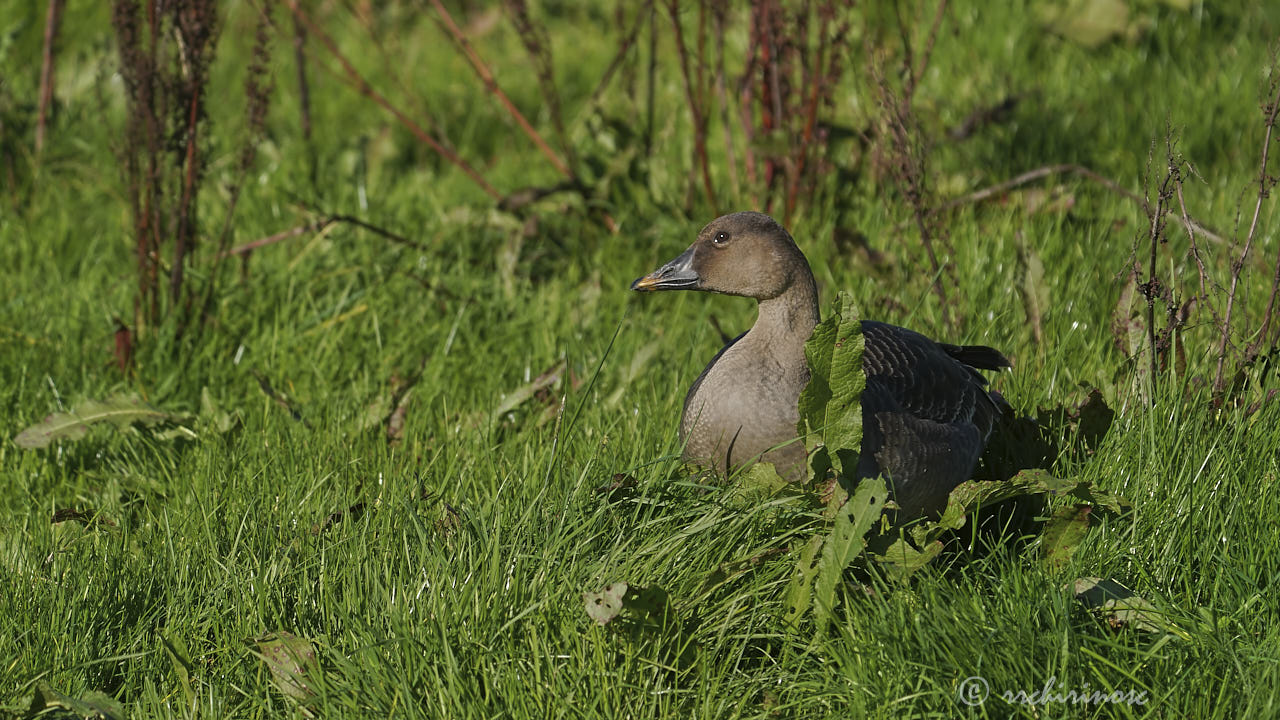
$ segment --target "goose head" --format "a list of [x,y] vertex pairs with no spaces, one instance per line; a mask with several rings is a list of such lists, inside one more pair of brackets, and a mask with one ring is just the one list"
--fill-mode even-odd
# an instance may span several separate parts
[[768,215],[756,212],[739,212],[720,217],[708,224],[699,232],[696,240],[685,252],[651,273],[634,281],[630,289],[645,292],[668,290],[698,290],[753,298],[760,301],[771,300],[784,294],[800,281],[812,286],[812,276],[806,260],[789,233]]

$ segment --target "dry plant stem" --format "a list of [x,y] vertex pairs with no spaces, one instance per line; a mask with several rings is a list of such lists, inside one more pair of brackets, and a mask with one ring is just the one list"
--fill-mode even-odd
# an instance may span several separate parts
[[1196,230],[1189,216],[1186,206],[1181,181],[1174,186],[1180,209],[1180,219],[1189,239],[1189,251],[1197,267],[1199,279],[1200,292],[1199,299],[1203,301],[1208,301],[1208,273],[1196,242]]
[[484,179],[482,175],[456,153],[437,140],[369,85],[341,52],[329,36],[300,8],[297,0],[285,0],[294,16],[302,22],[320,41],[342,66],[348,78],[358,92],[367,97],[393,115],[399,122],[422,142],[461,170],[494,200],[501,201],[502,195]]
[[[806,76],[807,101],[805,109],[805,124],[802,132],[801,145],[796,154],[796,162],[789,186],[786,202],[786,215],[789,219],[798,201],[799,189],[809,149],[813,140],[819,103],[822,96],[822,88],[825,76],[827,37],[829,29],[829,18],[824,14],[820,20],[818,36],[819,40],[815,59],[809,72]],[[832,48],[833,57],[836,50]]]
[[684,43],[682,29],[679,16],[679,0],[668,0],[668,9],[673,25],[675,41],[683,78],[686,98],[694,125],[695,153],[700,170],[705,193],[713,215],[718,214],[717,205],[710,174],[710,165],[706,147],[706,126],[701,106],[695,92],[692,78],[690,74],[687,49]]
[[306,29],[298,15],[294,13],[293,18],[294,35],[293,40],[294,55],[300,106],[300,121],[303,139],[309,143],[311,137],[310,93],[306,70],[305,53]]
[[[758,11],[753,11],[751,17],[751,29],[749,33],[749,43],[746,54],[746,65],[740,78],[737,91],[740,119],[744,140],[744,167],[747,177],[747,185],[758,193],[757,177],[757,162],[753,148],[754,138],[754,130],[752,109],[753,105],[752,99],[753,77],[756,70],[760,36]],[[762,208],[758,194],[753,199],[753,207],[758,210]]]
[[[1240,254],[1233,262],[1231,268],[1231,278],[1219,347],[1217,365],[1213,387],[1216,395],[1223,391],[1224,369],[1240,275],[1255,238],[1262,204],[1273,184],[1267,173],[1270,146],[1273,132],[1280,109],[1280,88],[1276,95],[1267,109],[1265,119],[1265,132],[1262,145],[1257,194],[1253,216]],[[1264,332],[1269,332],[1269,326],[1274,305],[1275,293],[1273,281],[1273,290],[1263,326]],[[1280,275],[1280,265],[1276,272]]]
[[594,106],[599,100],[602,94],[636,42],[645,17],[650,11],[653,0],[648,0],[638,10],[630,28],[624,35],[616,53],[598,82],[587,103],[588,107]]
[[1176,168],[1172,167],[1165,176],[1157,195],[1155,211],[1149,212],[1150,227],[1149,232],[1150,247],[1147,282],[1143,293],[1147,302],[1147,327],[1149,378],[1152,387],[1151,402],[1155,402],[1154,387],[1158,377],[1157,346],[1157,333],[1155,321],[1155,304],[1160,295],[1159,282],[1157,278],[1158,247],[1164,242],[1164,219],[1168,211],[1167,204],[1172,194],[1171,185],[1176,184]]
[[[495,78],[467,40],[464,35],[440,0],[431,0],[432,4],[448,32],[460,48],[490,93],[500,102],[526,134],[556,169],[567,177],[572,178],[573,174],[565,164],[548,145],[511,101],[498,85]],[[296,6],[296,0],[287,0],[291,6]]]
[[658,35],[657,22],[657,7],[652,1],[649,5],[649,51],[647,73],[646,104],[645,154],[646,160],[652,157],[653,138],[655,131],[655,92],[657,57],[657,39]]
[[726,24],[727,3],[719,1],[713,8],[713,19],[716,42],[715,89],[724,135],[726,154],[726,163],[729,169],[730,186],[734,202],[738,202],[740,197],[740,186],[737,174],[737,159],[731,130],[730,113],[725,81],[725,56],[724,39]]
[[427,249],[422,244],[354,217],[346,215],[337,214],[328,216],[320,220],[285,230],[233,248],[221,254],[220,257],[239,255],[246,255],[257,249],[311,232],[319,232],[336,223],[344,223],[354,225],[399,244],[421,250]]
[[[778,13],[783,12],[774,0],[766,6],[767,34],[761,48],[768,48],[768,57],[765,65],[768,105],[771,110],[771,122],[766,126],[766,130],[783,128],[784,122],[779,55],[781,51],[778,44],[777,32],[780,21]],[[771,157],[766,162],[765,182],[768,188],[772,190],[777,174],[777,160]]]
[[914,221],[924,250],[929,261],[933,279],[932,288],[939,299],[943,320],[948,326],[953,326],[955,321],[943,281],[944,269],[934,248],[934,235],[929,223],[934,214],[928,206],[926,195],[926,172],[923,152],[915,142],[913,136],[916,125],[908,96],[897,96],[886,80],[879,62],[873,57],[870,66],[873,80],[878,90],[878,100],[891,136],[888,150],[892,159],[892,175],[911,208]]
[[544,26],[536,23],[525,0],[504,0],[503,4],[510,16],[520,39],[528,54],[536,75],[543,101],[547,108],[562,151],[570,167],[576,166],[575,154],[564,125],[560,97],[554,81],[554,66],[551,45]]
[[55,55],[54,48],[64,4],[64,0],[49,0],[44,34],[37,120],[34,141],[36,155],[40,154],[43,148],[46,132],[48,113],[53,97],[54,69]]
[[[1266,343],[1271,343],[1271,349],[1275,348],[1275,341],[1271,337],[1271,326],[1276,306],[1277,295],[1280,290],[1280,253],[1278,253],[1273,273],[1273,279],[1267,306],[1260,331],[1250,347],[1246,361],[1250,361],[1257,356],[1260,347]],[[1274,80],[1277,88],[1277,96],[1272,105],[1268,117],[1268,133],[1270,133],[1277,119],[1277,106],[1280,106],[1280,80]],[[1270,191],[1268,183],[1274,187],[1275,179],[1266,175],[1266,161],[1262,166],[1262,174],[1260,178],[1260,196],[1258,202],[1260,207],[1262,195]],[[1254,223],[1256,223],[1258,207],[1255,207]]]
[[180,299],[186,255],[189,249],[188,244],[190,233],[190,219],[195,188],[195,177],[197,162],[198,125],[200,102],[203,88],[197,84],[191,98],[186,132],[187,138],[183,184],[178,215],[178,230],[176,234],[174,257],[171,267],[170,284],[171,301],[176,305]]
[[940,26],[943,19],[947,5],[947,0],[939,0],[929,34],[918,64],[911,73],[904,95],[909,103],[915,91],[927,68]]
[[[940,214],[964,205],[980,203],[1031,182],[1051,175],[1072,173],[1089,179],[1117,194],[1146,207],[1147,202],[1145,198],[1121,186],[1114,181],[1083,166],[1072,164],[1056,164],[1033,169],[1008,180],[987,187],[948,202],[930,211],[930,215]],[[1222,244],[1227,241],[1216,233],[1194,220],[1188,217],[1187,222],[1201,235],[1216,243]]]

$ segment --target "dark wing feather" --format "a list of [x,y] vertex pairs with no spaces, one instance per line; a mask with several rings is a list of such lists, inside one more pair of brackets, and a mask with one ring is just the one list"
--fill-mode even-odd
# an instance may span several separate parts
[[[884,323],[864,321],[862,326],[866,342],[863,361],[869,389],[884,395],[881,399],[901,410],[923,419],[946,423],[970,418],[980,395],[985,396],[985,379],[970,365],[957,358],[948,348],[954,349],[964,355],[969,348],[941,345],[916,332]],[[991,360],[980,348],[973,353],[979,359]],[[997,351],[991,353],[1003,360]]]
[[970,476],[999,411],[996,403],[986,389],[986,380],[975,368],[995,369],[1009,365],[1001,353],[983,346],[942,345],[908,329],[866,320],[862,324],[866,342],[863,360],[867,384],[862,396],[864,432],[858,475],[862,477],[884,474],[892,480],[896,499],[902,507],[923,512],[937,512],[950,490]]

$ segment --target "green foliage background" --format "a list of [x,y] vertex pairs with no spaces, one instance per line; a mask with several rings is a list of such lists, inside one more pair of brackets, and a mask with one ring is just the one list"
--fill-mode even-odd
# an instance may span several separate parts
[[[0,178],[0,435],[7,438],[76,401],[133,390],[167,411],[203,414],[192,440],[98,430],[82,440],[35,451],[0,442],[0,712],[23,714],[42,681],[71,698],[106,692],[133,716],[255,717],[297,712],[255,640],[283,631],[312,641],[312,712],[345,717],[1107,716],[1268,717],[1280,714],[1278,463],[1280,406],[1212,408],[1192,378],[1211,372],[1213,327],[1203,315],[1187,330],[1188,372],[1166,377],[1152,407],[1140,400],[1109,326],[1135,240],[1147,220],[1131,202],[1078,179],[1060,179],[946,216],[961,324],[945,328],[900,198],[873,172],[831,176],[790,224],[826,296],[848,289],[865,316],[907,325],[944,340],[997,346],[1015,361],[995,385],[1022,413],[1082,400],[1081,382],[1100,388],[1119,416],[1099,448],[1065,451],[1052,469],[1127,496],[1134,513],[1092,532],[1064,569],[1048,570],[1015,550],[936,563],[902,586],[849,591],[827,634],[794,633],[781,622],[791,560],[764,561],[705,592],[712,573],[774,549],[813,519],[767,504],[742,509],[677,467],[676,426],[685,389],[720,344],[708,314],[734,333],[753,321],[749,302],[691,294],[633,297],[627,283],[683,249],[711,210],[684,204],[692,136],[670,48],[659,72],[653,158],[628,160],[642,129],[643,93],[626,91],[631,65],[594,111],[585,102],[617,42],[607,6],[544,2],[534,10],[547,23],[574,147],[602,173],[618,167],[602,206],[619,226],[612,234],[567,195],[540,202],[531,233],[341,81],[327,55],[312,56],[314,142],[303,142],[285,30],[273,58],[277,88],[265,143],[235,219],[235,242],[247,242],[306,222],[296,199],[366,218],[424,244],[420,251],[344,225],[263,248],[217,298],[216,319],[198,343],[162,330],[139,346],[136,369],[125,376],[112,365],[113,317],[129,318],[136,279],[116,157],[122,108],[106,7],[74,4],[64,20],[51,141],[38,163],[29,150],[44,5],[11,1],[0,15]],[[1252,211],[1262,136],[1260,110],[1280,18],[1269,4],[1128,4],[1124,32],[1093,47],[1063,36],[1038,2],[952,3],[914,104],[925,137],[942,138],[975,110],[1014,94],[1022,98],[1007,121],[930,149],[929,175],[940,198],[956,197],[1046,163],[1077,162],[1138,190],[1155,142],[1152,174],[1160,172],[1167,129],[1200,174],[1184,190],[1196,217],[1227,235]],[[340,5],[319,16],[348,56],[399,105],[429,112],[441,131],[503,191],[556,182],[556,173],[518,133],[420,6],[394,3],[361,21]],[[240,97],[256,7],[230,2],[212,82],[214,149],[201,216],[220,219],[242,126]],[[616,580],[665,588],[685,623],[678,635],[625,637],[593,625],[581,597]],[[1133,588],[1186,633],[1117,632],[1082,609],[1065,587],[1077,576],[1112,577]],[[516,103],[546,132],[537,86],[517,37],[501,15],[473,38]],[[1040,689],[1051,676],[1060,687],[1145,691],[1149,704],[1035,708],[1005,704],[1000,692]],[[1275,200],[1264,204],[1245,307],[1255,319],[1265,302],[1277,246]],[[1038,344],[1018,293],[1018,242],[1042,259],[1048,303]],[[865,67],[851,68],[835,112],[847,127],[862,128],[877,112]],[[398,444],[365,418],[421,367]],[[1180,230],[1162,252],[1161,270],[1187,292],[1196,280]],[[513,408],[503,401],[563,361],[561,379]],[[994,693],[982,706],[962,704],[956,690],[969,676],[984,676]],[[888,263],[834,241],[835,228],[861,231]],[[262,393],[253,369],[290,398],[305,424]],[[868,22],[895,36],[891,13],[868,6]],[[727,185],[720,139],[712,127],[717,186]],[[619,472],[635,478],[620,491],[596,492]],[[1228,248],[1206,244],[1214,268],[1226,268]],[[84,521],[49,522],[67,507],[84,512]],[[237,421],[224,433],[211,404]],[[933,6],[911,27],[922,37]]]

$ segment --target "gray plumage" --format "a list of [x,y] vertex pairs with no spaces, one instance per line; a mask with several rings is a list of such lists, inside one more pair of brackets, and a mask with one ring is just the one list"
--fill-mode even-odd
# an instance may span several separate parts
[[[753,327],[720,350],[692,385],[686,397],[680,431],[685,459],[726,472],[758,458],[773,463],[786,479],[803,480],[806,472],[806,450],[796,434],[798,396],[810,378],[803,348],[819,318],[816,287],[809,265],[789,234],[771,218],[759,213],[737,213],[716,219],[700,231],[697,241],[682,255],[632,285],[637,290],[694,289],[756,298],[760,312]],[[947,493],[971,475],[1000,411],[977,368],[993,370],[1008,366],[1008,361],[991,347],[942,345],[910,330],[879,322],[863,321],[865,388],[861,398],[865,426],[857,471],[858,478],[883,474],[892,486],[895,500],[906,515],[936,514],[945,504]]]

